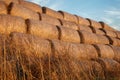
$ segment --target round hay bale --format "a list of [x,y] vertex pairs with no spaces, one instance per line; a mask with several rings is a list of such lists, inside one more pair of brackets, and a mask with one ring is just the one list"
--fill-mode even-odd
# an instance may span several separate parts
[[3,1],[8,5],[12,2],[18,4],[19,4],[19,0],[1,0]]
[[91,45],[83,44],[70,44],[69,49],[68,51],[70,52],[68,52],[70,56],[71,56],[75,59],[80,61],[81,60],[90,60],[94,59],[94,60],[98,58],[97,50]]
[[62,11],[57,11],[63,15],[63,19],[67,21],[78,23],[78,20],[76,16],[66,12]]
[[78,30],[78,25],[76,23],[64,20],[60,20],[62,26],[67,27],[73,29]]
[[56,11],[46,7],[42,7],[42,9],[43,13],[48,15],[59,19],[63,19],[63,15]]
[[54,25],[49,24],[41,21],[35,20],[27,20],[26,22],[28,26],[28,33],[33,35],[38,36],[42,38],[51,39],[58,39],[59,34],[58,36],[58,30],[56,26]]
[[113,37],[117,37],[116,33],[114,31],[104,30],[107,36]]
[[102,28],[101,24],[98,22],[87,18],[87,19],[90,23],[90,26],[97,28]]
[[25,20],[24,19],[19,17],[8,15],[0,15],[0,33],[3,34],[10,34],[12,32],[17,32],[26,33],[27,25],[26,27]]
[[67,42],[80,43],[81,42],[79,34],[76,30],[65,27],[59,27],[60,29],[60,40]]
[[94,47],[97,49],[99,57],[103,58],[107,58],[112,59],[114,58],[114,52],[112,48],[108,45],[96,44],[94,44]]
[[112,45],[115,46],[120,46],[120,39],[115,38],[111,37],[110,38],[112,41]]
[[110,44],[110,42],[108,38],[108,37],[101,35],[96,34],[96,35],[98,39],[97,40],[97,44]]
[[78,26],[79,30],[84,31],[86,31],[92,33],[92,29],[88,26],[84,26],[79,24]]
[[2,1],[0,1],[0,14],[7,14],[7,8],[6,4]]
[[96,34],[85,31],[79,31],[81,39],[81,42],[84,43],[90,44],[94,44],[98,43],[98,38]]
[[102,26],[104,29],[112,31],[115,31],[115,29],[114,29],[107,24],[103,22],[99,22]]
[[30,2],[22,0],[21,2],[20,0],[20,5],[21,5],[30,9],[36,12],[42,13],[42,9],[40,5]]
[[38,14],[40,15],[40,19],[41,21],[45,21],[50,24],[57,25],[61,25],[60,21],[58,19],[45,14]]
[[103,68],[105,72],[105,74],[106,80],[114,79],[119,80],[120,78],[120,64],[114,60],[112,59],[104,59],[100,58],[98,61],[101,65]]
[[117,34],[117,38],[119,38],[120,40],[120,31],[116,31],[115,33]]
[[114,59],[115,60],[120,63],[120,47],[112,46],[111,46],[114,52],[114,56],[115,54]]
[[90,26],[90,24],[88,20],[82,17],[78,16],[76,16],[78,19],[78,23],[81,25],[86,26]]
[[105,32],[103,30],[96,28],[94,28],[96,34],[103,35],[105,35]]
[[18,4],[12,3],[11,3],[8,8],[8,13],[15,16],[19,16],[25,19],[30,19],[39,20],[39,15],[37,13],[30,9]]
[[49,55],[51,52],[51,43],[50,45],[49,41],[36,37],[32,35],[25,34],[19,33],[11,33],[10,36],[11,40],[10,41],[10,46],[12,49],[10,50],[14,49],[12,50],[16,50],[16,54],[18,52],[19,53],[20,51],[20,53],[29,55],[30,54],[34,54],[40,57],[44,56],[45,55]]

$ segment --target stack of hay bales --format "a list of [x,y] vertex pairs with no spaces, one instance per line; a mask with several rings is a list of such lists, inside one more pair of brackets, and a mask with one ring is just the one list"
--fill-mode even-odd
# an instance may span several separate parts
[[40,6],[37,4],[30,2],[22,0],[1,0],[0,3],[0,80],[120,80],[120,31],[118,31],[110,27],[110,26],[103,22],[98,22],[91,19],[81,17],[78,15],[74,15],[64,11],[56,11],[49,8]]

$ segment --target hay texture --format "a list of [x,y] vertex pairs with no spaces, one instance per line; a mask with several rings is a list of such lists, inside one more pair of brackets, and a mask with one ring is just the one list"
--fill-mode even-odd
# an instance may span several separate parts
[[3,1],[7,4],[7,6],[12,2],[18,4],[19,4],[19,0],[0,0]]
[[79,34],[76,30],[65,27],[59,27],[60,29],[60,40],[67,42],[80,43],[81,42]]
[[20,1],[20,5],[21,5],[32,10],[36,12],[42,13],[42,9],[40,5],[30,2],[22,0]]
[[26,21],[22,18],[9,15],[0,15],[0,33],[3,34],[10,34],[12,32],[17,32],[26,33],[26,27],[27,29],[25,22]]
[[78,23],[78,20],[76,16],[69,13],[63,11],[59,11],[59,14],[60,12],[63,16],[63,19],[67,21]]
[[98,44],[96,44],[94,45],[98,52],[99,57],[104,58],[113,59],[114,57],[114,52],[112,48],[110,46],[106,45]]
[[111,37],[110,38],[112,41],[112,45],[115,46],[119,46],[120,48],[120,39],[115,38]]
[[104,30],[107,36],[113,37],[117,37],[116,33],[113,31],[108,30]]
[[42,7],[43,13],[48,15],[59,19],[63,19],[63,15],[60,13],[56,11],[46,7]]
[[105,35],[105,32],[101,29],[94,28],[96,34],[103,35]]
[[90,26],[90,22],[86,19],[80,16],[76,16],[78,19],[78,23],[81,25],[86,26]]
[[6,4],[2,1],[0,1],[0,14],[7,14],[7,9]]
[[120,47],[112,46],[111,46],[114,52],[114,56],[115,54],[114,59],[115,60],[120,63]]
[[120,64],[114,60],[112,59],[99,59],[98,61],[102,66],[105,72],[105,74],[106,80],[113,80],[111,79],[115,80],[113,79],[118,80],[120,79]]
[[60,21],[58,19],[45,14],[40,14],[40,19],[41,21],[45,21],[50,24],[57,25],[61,25]]
[[105,36],[92,33],[85,31],[79,31],[81,37],[81,41],[82,43],[93,44],[109,44],[109,39]]
[[112,31],[115,31],[115,29],[114,29],[107,24],[103,22],[99,22],[102,26],[104,29]]
[[27,20],[26,23],[27,21],[28,29],[28,33],[33,35],[38,36],[42,38],[49,39],[58,39],[59,34],[58,36],[58,30],[56,26],[54,25],[49,24],[45,22],[36,20]]
[[117,34],[117,38],[119,38],[120,40],[120,31],[116,31],[115,33]]
[[79,30],[84,31],[86,31],[92,33],[93,32],[91,28],[89,26],[79,25],[78,24]]
[[78,30],[78,25],[76,23],[64,20],[61,19],[60,21],[62,26],[67,27],[73,29]]
[[98,58],[97,50],[93,47],[95,46],[84,44],[70,44],[69,49],[69,55],[70,55],[75,59],[79,61],[82,60],[90,60],[94,59],[94,60]]
[[22,17],[22,18],[26,19],[30,19],[39,20],[39,15],[37,13],[30,9],[21,5],[13,3],[11,3],[8,8],[9,12],[9,14],[16,16]]
[[90,19],[86,19],[90,22],[90,26],[97,28],[102,28],[101,24],[100,23]]

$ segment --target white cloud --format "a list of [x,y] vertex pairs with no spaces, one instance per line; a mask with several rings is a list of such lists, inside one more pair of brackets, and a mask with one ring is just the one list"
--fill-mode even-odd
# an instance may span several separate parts
[[120,10],[109,10],[104,12],[107,13],[105,14],[116,16],[120,16]]

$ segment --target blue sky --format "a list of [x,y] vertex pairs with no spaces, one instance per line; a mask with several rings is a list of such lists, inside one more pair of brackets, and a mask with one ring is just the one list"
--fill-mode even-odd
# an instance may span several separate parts
[[120,0],[29,0],[27,1],[31,1],[36,3],[42,6],[46,6],[55,10],[61,10],[74,14],[76,14],[83,17],[88,18],[99,21],[103,21],[105,22],[114,28],[120,30]]

